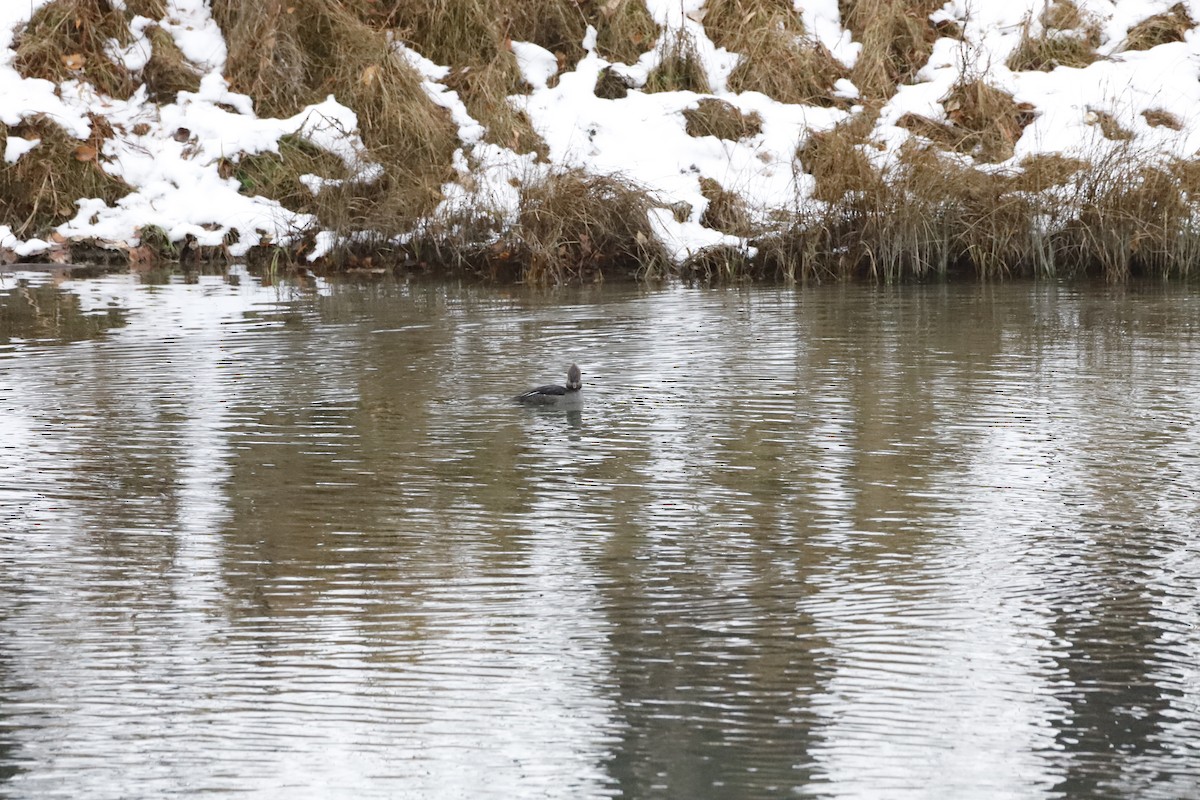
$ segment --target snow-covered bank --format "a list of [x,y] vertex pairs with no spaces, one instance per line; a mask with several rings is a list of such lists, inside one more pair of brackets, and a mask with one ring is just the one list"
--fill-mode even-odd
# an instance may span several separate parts
[[[931,148],[945,158],[923,160],[924,169],[944,169],[947,182],[987,177],[1008,181],[985,190],[1029,203],[1030,236],[1038,242],[1087,218],[1080,205],[1110,172],[1136,161],[1115,191],[1126,194],[1146,183],[1145,168],[1174,176],[1179,201],[1169,237],[1193,230],[1190,178],[1178,171],[1200,152],[1200,46],[1192,20],[1200,18],[1200,0],[1174,4],[1166,0],[1022,0],[950,0],[943,6],[895,1],[924,42],[909,70],[879,96],[864,95],[868,73],[859,62],[874,55],[869,26],[849,24],[833,0],[792,0],[792,10],[767,0],[643,0],[658,33],[634,43],[639,56],[620,62],[605,56],[593,25],[572,46],[583,54],[574,60],[537,43],[504,38],[505,58],[515,58],[525,89],[500,100],[525,116],[541,143],[541,155],[491,133],[454,88],[472,67],[434,62],[411,28],[375,25],[392,43],[394,57],[415,70],[426,98],[444,111],[457,142],[437,202],[403,231],[385,232],[398,245],[429,228],[486,247],[529,225],[522,204],[528,188],[564,171],[629,180],[648,197],[646,230],[669,260],[679,265],[712,248],[753,254],[765,236],[825,215],[854,227],[862,180],[831,181],[829,173],[866,164],[907,197],[912,194],[913,153]],[[368,195],[388,176],[364,140],[354,99],[334,92],[283,118],[258,113],[259,99],[233,90],[229,75],[230,47],[206,0],[93,0],[128,28],[103,46],[107,58],[138,82],[152,56],[151,32],[168,33],[195,77],[195,88],[162,95],[141,84],[125,98],[103,94],[92,79],[95,56],[59,52],[66,73],[56,81],[30,75],[17,49],[35,14],[82,0],[32,0],[0,5],[0,120],[6,127],[3,171],[14,172],[47,152],[35,125],[55,124],[79,143],[71,169],[98,170],[121,186],[111,197],[73,197],[75,207],[39,227],[0,202],[0,260],[57,257],[71,242],[86,241],[121,249],[136,247],[151,226],[171,240],[223,248],[236,259],[258,244],[304,244],[303,257],[318,260],[354,231],[333,227],[319,212],[256,193],[256,186],[231,174],[231,166],[258,154],[278,152],[287,136],[329,153],[346,167],[343,176],[299,175],[312,193],[351,186]],[[713,41],[743,41],[715,30],[712,14],[794,38],[797,52],[818,52],[830,65],[828,92],[809,103],[785,102],[735,83],[735,72],[757,53],[731,51]],[[707,98],[753,123],[737,138],[699,135],[689,119]],[[662,65],[682,52],[697,64],[703,87],[648,91]],[[1085,180],[1067,168],[1057,180],[1021,177],[1049,158],[1060,164],[1106,165]],[[1028,52],[1069,44],[1079,66],[1034,65]],[[832,164],[813,163],[816,144],[853,130],[853,139]],[[596,2],[598,25],[642,0]],[[916,209],[941,216],[960,212],[924,199]],[[713,206],[736,204],[736,226]],[[596,93],[604,79],[618,81],[618,91]],[[368,85],[375,74],[363,69],[358,83]],[[1020,245],[1014,259],[1042,244]],[[1144,36],[1156,20],[1165,32]],[[40,192],[26,181],[16,191]]]

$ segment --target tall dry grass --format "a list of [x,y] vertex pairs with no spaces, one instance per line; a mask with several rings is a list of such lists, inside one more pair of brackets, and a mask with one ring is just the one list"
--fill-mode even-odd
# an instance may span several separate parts
[[884,170],[864,156],[871,143],[851,124],[810,139],[798,156],[816,182],[815,201],[796,207],[789,224],[759,240],[758,271],[801,280],[867,279],[887,282],[964,275],[990,280],[1012,276],[1045,277],[1096,275],[1114,282],[1144,276],[1189,276],[1200,258],[1200,172],[1189,160],[1164,160],[1124,142],[1101,147],[1087,161],[1050,155],[1026,159],[1013,171],[983,170],[929,143],[913,142],[903,148],[897,161]]
[[817,40],[806,35],[799,14],[791,3],[778,0],[710,0],[705,4],[704,29],[714,44],[740,54],[742,58],[729,77],[729,87],[733,92],[758,91],[780,102],[833,106],[846,102],[833,94],[834,81],[848,76],[848,70]]
[[56,226],[74,217],[77,212],[76,200],[80,198],[99,198],[112,205],[132,190],[125,182],[105,172],[102,167],[104,142],[114,134],[103,118],[91,115],[92,133],[89,139],[82,141],[74,138],[48,117],[38,115],[24,120],[17,126],[0,125],[0,151],[10,136],[41,140],[39,144],[13,164],[0,164],[0,224],[8,225],[16,236],[23,238],[49,238]]
[[909,82],[927,61],[934,42],[939,34],[929,19],[930,14],[943,4],[937,0],[839,0],[843,24],[853,32],[855,40],[862,44],[862,50],[851,74],[851,79],[867,99],[880,100],[890,97],[898,85]]
[[316,209],[322,225],[344,234],[367,229],[385,236],[401,233],[434,210],[441,197],[441,185],[453,177],[452,156],[459,145],[457,130],[446,111],[429,100],[414,69],[398,57],[387,34],[366,23],[345,4],[334,0],[266,0],[260,3],[213,0],[213,14],[229,41],[228,75],[234,88],[255,98],[261,113],[286,116],[331,94],[356,112],[368,159],[383,166],[385,177],[369,186],[346,185],[322,193]]

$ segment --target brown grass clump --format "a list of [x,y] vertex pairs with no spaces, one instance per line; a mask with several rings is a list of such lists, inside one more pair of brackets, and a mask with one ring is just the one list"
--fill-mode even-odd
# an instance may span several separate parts
[[9,135],[41,140],[40,144],[13,164],[0,164],[0,223],[10,226],[17,237],[47,237],[54,227],[74,217],[77,212],[76,200],[82,198],[100,198],[110,205],[130,192],[130,187],[122,181],[104,172],[101,167],[103,139],[112,132],[100,123],[102,118],[93,117],[93,136],[85,141],[74,139],[55,123],[44,117],[38,116],[27,119],[17,126],[9,127],[0,124],[0,134],[5,141]]
[[700,100],[695,108],[684,109],[683,114],[686,120],[686,132],[692,137],[713,136],[720,139],[734,141],[758,135],[762,130],[762,118],[756,111],[746,114],[728,102],[712,98],[705,98]]
[[553,173],[524,187],[519,210],[519,222],[506,244],[492,250],[488,263],[493,274],[519,267],[521,279],[534,284],[559,283],[619,273],[642,274],[662,268],[667,259],[650,227],[648,213],[653,203],[644,190],[618,177],[589,175],[577,169]]
[[142,16],[154,20],[161,20],[167,13],[167,7],[166,0],[125,0],[125,10],[132,16]]
[[289,116],[306,104],[322,100],[331,92],[358,114],[360,133],[371,160],[383,165],[386,177],[367,188],[347,184],[344,191],[332,192],[317,212],[324,224],[338,231],[371,230],[386,234],[404,231],[416,219],[432,211],[440,197],[440,186],[452,177],[451,157],[458,145],[457,131],[445,110],[434,105],[421,88],[419,75],[396,55],[386,35],[370,27],[336,0],[297,0],[291,5],[214,0],[213,15],[226,33],[230,50],[228,76],[235,89],[255,97],[261,111],[278,116]]
[[240,181],[242,194],[262,196],[276,200],[288,209],[302,213],[319,213],[320,205],[308,187],[300,180],[301,176],[310,174],[333,179],[346,180],[352,177],[341,159],[317,147],[298,135],[290,134],[280,138],[278,152],[269,152],[243,156],[236,162],[223,167],[223,171]]
[[877,114],[864,112],[827,131],[812,133],[797,151],[797,158],[802,168],[815,179],[814,198],[829,203],[838,203],[850,195],[875,195],[886,191],[883,177],[871,164],[863,148],[867,145],[865,139],[873,127]]
[[1016,103],[1010,95],[977,79],[964,79],[958,83],[942,101],[950,124],[946,124],[909,114],[901,118],[897,124],[952,150],[971,156],[981,161],[992,163],[1006,160],[1012,156],[1015,144],[1024,129],[1034,119],[1031,106]]
[[648,75],[645,87],[645,92],[682,91],[691,91],[699,93],[710,93],[710,88],[707,76],[696,50],[695,44],[690,34],[680,29],[673,35],[665,38],[659,46],[660,62]]
[[1084,26],[1085,20],[1077,5],[1071,0],[1055,0],[1055,2],[1048,4],[1043,11],[1040,20],[1044,28],[1048,29],[1065,31],[1078,29]]
[[987,162],[999,162],[1011,157],[1016,142],[1025,128],[1033,119],[1032,108],[1026,104],[1017,104],[1010,95],[979,80],[959,82],[943,102],[949,120],[964,133],[963,138],[954,144],[954,149]]
[[706,227],[735,236],[746,237],[753,235],[755,229],[743,199],[735,193],[725,190],[718,181],[706,177],[700,179],[701,194],[709,202],[700,219],[700,223]]
[[1079,271],[1098,271],[1110,281],[1120,281],[1136,275],[1187,275],[1200,257],[1200,233],[1193,224],[1195,207],[1187,192],[1186,171],[1179,171],[1174,164],[1155,165],[1142,155],[1118,148],[1087,172],[1078,192],[1079,214],[1055,239],[1063,262],[1078,265]]
[[1130,29],[1127,35],[1124,46],[1124,50],[1146,50],[1159,45],[1183,41],[1185,34],[1196,26],[1183,3],[1178,3],[1166,12],[1147,18]]
[[1083,68],[1097,60],[1097,56],[1091,44],[1077,37],[1068,35],[1043,35],[1036,38],[1024,36],[1018,46],[1010,56],[1006,66],[1015,71],[1051,71],[1060,66],[1072,68]]
[[1022,35],[1021,42],[1008,59],[1007,66],[1014,71],[1028,71],[1033,70],[1049,72],[1060,66],[1072,68],[1083,68],[1096,61],[1098,57],[1094,49],[1096,43],[1091,40],[1067,33],[1053,33],[1048,31],[1037,37],[1030,36],[1028,24]]
[[401,40],[434,62],[453,67],[445,85],[459,93],[470,114],[487,128],[486,141],[524,153],[533,151],[545,156],[545,146],[525,117],[511,106],[506,98],[527,89],[510,46],[511,39],[532,41],[556,52],[562,65],[582,55],[581,41],[586,29],[583,17],[560,0],[544,0],[513,5],[491,0],[476,2],[447,2],[443,0],[420,2],[397,2],[362,6],[360,13],[386,13],[380,27],[396,28]]
[[1142,115],[1148,124],[1152,127],[1165,127],[1177,131],[1181,130],[1183,126],[1182,122],[1175,114],[1160,108],[1144,110]]
[[597,50],[600,55],[613,62],[633,63],[654,44],[659,29],[642,0],[609,0],[603,3],[579,4],[580,9],[597,30]]
[[733,281],[751,276],[755,271],[755,265],[743,248],[721,245],[705,248],[689,257],[681,266],[679,271],[684,276],[705,281]]
[[601,99],[621,99],[627,97],[629,89],[634,88],[631,80],[615,70],[611,65],[599,71],[594,89],[594,94]]
[[457,67],[488,62],[507,47],[506,42],[516,40],[533,42],[555,53],[562,67],[572,67],[584,54],[582,42],[589,24],[597,29],[597,51],[611,61],[633,62],[653,44],[658,29],[645,6],[637,0],[610,0],[600,3],[565,0],[530,0],[517,4],[499,0],[474,0],[468,3],[445,0],[420,0],[416,2],[385,1],[360,5],[357,10],[367,22],[378,29],[398,29],[405,40],[436,62]]
[[1018,191],[1040,193],[1052,187],[1073,183],[1077,176],[1086,171],[1089,165],[1085,161],[1056,154],[1039,154],[1026,157],[1020,163],[1021,172],[1010,180],[1011,189]]
[[1044,8],[1040,19],[1043,30],[1040,36],[1035,37],[1031,35],[1032,24],[1028,16],[1023,27],[1021,41],[1008,60],[1007,66],[1014,71],[1038,70],[1050,71],[1059,66],[1082,68],[1097,60],[1095,49],[1100,43],[1100,25],[1094,18],[1084,16],[1071,0],[1058,0]]
[[779,0],[711,0],[706,5],[705,30],[716,45],[744,56],[729,77],[729,87],[733,92],[758,91],[780,102],[832,106],[846,102],[832,94],[834,81],[848,76],[848,70],[819,42],[807,38],[799,15],[790,3]]
[[762,267],[792,278],[816,280],[861,277],[885,281],[969,273],[984,279],[1016,275],[1068,276],[1072,274],[1098,274],[1114,282],[1141,275],[1186,275],[1200,259],[1200,230],[1194,222],[1200,197],[1200,168],[1190,161],[1159,163],[1151,156],[1123,146],[1109,151],[1094,163],[1051,155],[1024,159],[1019,175],[983,171],[948,156],[936,147],[911,143],[902,149],[897,168],[874,179],[874,189],[846,192],[841,199],[800,211],[783,233],[758,242]]
[[41,78],[57,83],[76,78],[90,82],[99,92],[127,100],[138,84],[125,68],[113,62],[105,52],[108,41],[114,39],[123,45],[132,41],[125,13],[115,9],[105,0],[56,0],[39,9],[16,37],[14,66],[23,76]]
[[1089,121],[1099,126],[1101,132],[1104,137],[1113,141],[1129,141],[1133,139],[1133,133],[1123,128],[1114,116],[1106,111],[1088,108]]
[[863,47],[850,77],[866,99],[882,99],[891,97],[897,85],[908,82],[927,61],[938,34],[929,20],[929,15],[942,5],[936,0],[840,0],[843,21]]
[[514,57],[510,51],[505,51],[489,63],[453,70],[444,83],[449,88],[457,91],[472,116],[486,128],[485,141],[511,149],[518,153],[536,152],[544,159],[548,153],[545,143],[536,132],[527,116],[507,102],[508,96],[523,91],[525,87]]
[[157,103],[173,102],[180,91],[197,92],[200,84],[200,75],[185,57],[170,34],[158,26],[149,26],[146,33],[152,48],[152,55],[142,71],[141,76],[147,88],[148,98]]

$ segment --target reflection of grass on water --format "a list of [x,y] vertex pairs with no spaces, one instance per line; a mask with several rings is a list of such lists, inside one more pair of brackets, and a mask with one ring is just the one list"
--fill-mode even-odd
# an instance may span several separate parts
[[127,320],[123,309],[110,308],[100,313],[84,314],[81,310],[78,296],[61,290],[52,283],[34,285],[25,279],[10,287],[0,287],[0,343],[16,339],[31,339],[66,343],[97,338],[109,330],[127,325]]

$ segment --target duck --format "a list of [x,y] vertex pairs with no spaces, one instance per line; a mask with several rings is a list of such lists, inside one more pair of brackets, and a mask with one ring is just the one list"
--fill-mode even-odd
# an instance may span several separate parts
[[515,401],[523,404],[538,405],[563,404],[578,400],[582,385],[580,368],[575,364],[571,364],[567,371],[566,386],[552,384],[537,387],[514,397]]

